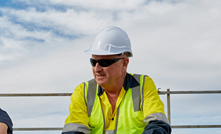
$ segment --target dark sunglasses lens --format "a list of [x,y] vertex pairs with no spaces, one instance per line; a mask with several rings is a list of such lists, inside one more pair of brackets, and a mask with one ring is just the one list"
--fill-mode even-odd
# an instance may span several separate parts
[[121,59],[123,59],[123,58],[109,59],[105,59],[95,60],[91,58],[90,61],[91,65],[94,67],[95,67],[97,62],[98,62],[101,67],[107,67],[111,65]]
[[90,59],[90,62],[93,67],[95,67],[95,66],[97,62],[96,60],[92,59]]
[[112,64],[113,64],[112,60],[110,59],[102,59],[98,61],[99,65],[102,67],[107,67],[111,65]]

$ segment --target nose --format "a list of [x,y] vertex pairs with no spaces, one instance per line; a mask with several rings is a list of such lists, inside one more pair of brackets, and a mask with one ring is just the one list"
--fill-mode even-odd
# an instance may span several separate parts
[[96,63],[95,68],[94,66],[95,72],[98,72],[102,70],[102,67],[98,64],[100,63]]

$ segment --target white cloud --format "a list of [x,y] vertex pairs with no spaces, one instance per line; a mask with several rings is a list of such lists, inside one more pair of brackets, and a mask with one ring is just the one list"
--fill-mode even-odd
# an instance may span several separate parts
[[[29,57],[22,60],[22,59],[10,66],[6,66],[0,70],[1,74],[2,74],[0,78],[1,82],[2,91],[7,92],[72,92],[74,88],[71,86],[76,86],[82,82],[84,82],[78,79],[79,78],[84,76],[79,76],[83,73],[90,73],[84,77],[89,79],[92,75],[90,68],[89,61],[85,60],[81,60],[81,58],[89,59],[89,55],[83,55],[79,57],[83,51],[85,47],[76,47],[77,44],[84,44],[85,42],[75,40],[74,42],[70,41],[65,41],[66,45],[58,47],[54,50],[52,49],[46,53],[42,52],[37,52],[44,48],[42,48],[39,50],[31,51],[35,54],[28,54]],[[61,43],[60,41],[56,43]],[[87,39],[89,38],[84,38]]]

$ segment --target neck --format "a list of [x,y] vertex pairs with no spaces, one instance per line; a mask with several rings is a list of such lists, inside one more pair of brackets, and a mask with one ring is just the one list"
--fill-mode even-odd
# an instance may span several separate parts
[[102,87],[108,94],[112,96],[117,95],[118,96],[123,86],[125,77],[126,75],[126,73],[124,73],[117,81],[117,82],[106,85],[103,85]]

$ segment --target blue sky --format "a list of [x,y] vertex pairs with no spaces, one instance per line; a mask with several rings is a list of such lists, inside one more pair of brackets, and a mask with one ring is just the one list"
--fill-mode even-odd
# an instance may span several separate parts
[[[2,0],[0,2],[0,93],[43,93],[66,92],[71,93],[78,84],[93,78],[89,61],[90,55],[84,53],[84,50],[88,49],[96,34],[101,30],[108,26],[119,26],[127,32],[131,40],[133,53],[134,57],[130,58],[128,72],[148,75],[152,77],[157,87],[165,91],[168,87],[172,90],[221,90],[221,85],[220,81],[221,77],[221,44],[221,20],[220,11],[221,1],[217,0],[138,0],[134,1],[130,0],[123,1],[119,0],[105,1],[97,0],[93,1],[85,0]],[[22,127],[62,127],[68,114],[69,97],[35,97],[31,98],[23,97],[0,97],[0,107],[8,111],[13,120],[15,128]],[[220,95],[171,95],[172,121],[172,125],[211,124],[220,124],[221,116],[221,108],[217,105],[221,100]],[[172,134],[202,134],[206,133],[221,134],[221,129],[174,129]],[[52,132],[35,132],[38,133],[47,133],[56,134],[61,131],[54,131]],[[162,95],[161,97],[166,106],[166,97]],[[15,134],[30,133],[15,131]]]

